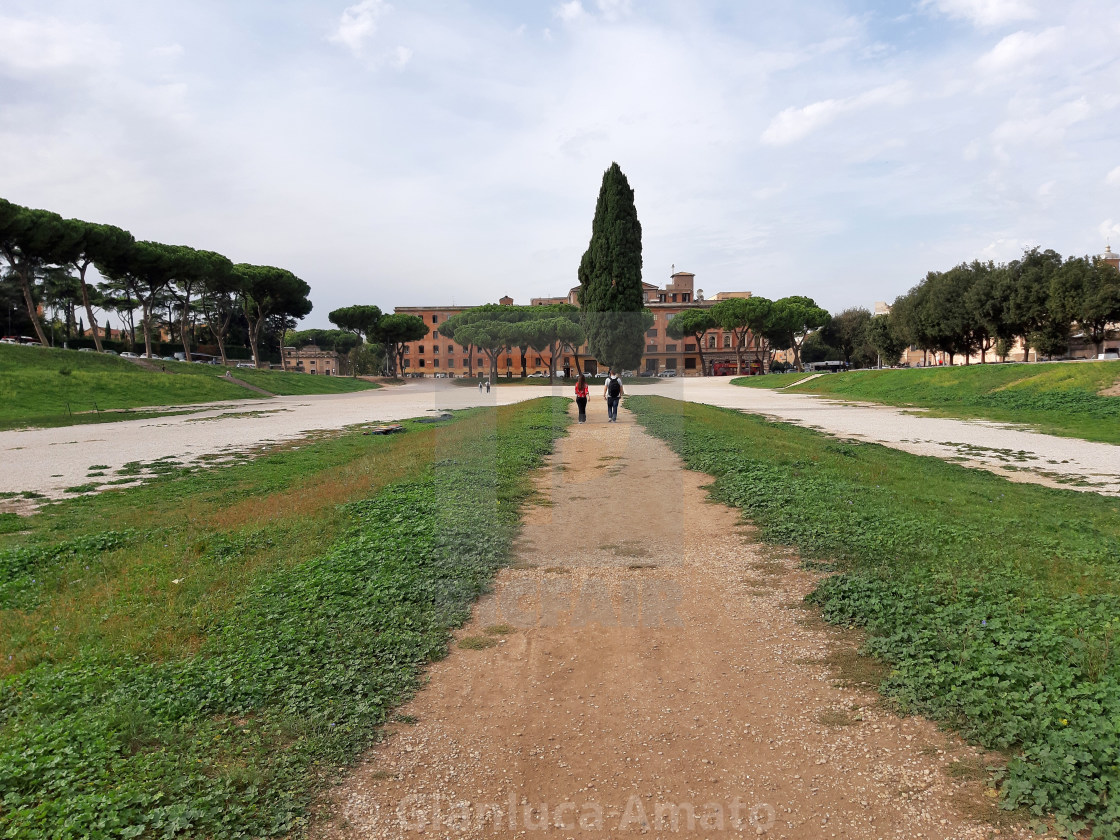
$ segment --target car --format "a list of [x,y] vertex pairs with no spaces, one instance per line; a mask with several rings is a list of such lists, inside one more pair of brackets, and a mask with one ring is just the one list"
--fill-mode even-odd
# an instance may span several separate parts
[[180,361],[177,357],[173,356],[164,356],[159,358],[164,361]]
[[140,358],[140,356],[132,352],[128,351],[120,352],[120,356],[123,358]]
[[1116,349],[1108,349],[1097,355],[1097,360],[1120,360],[1120,350]]
[[104,349],[103,351],[102,349],[102,354],[109,355],[117,356],[119,355],[116,351],[109,349]]
[[95,352],[95,348],[86,347],[82,347],[84,348],[78,348],[78,352],[85,352],[90,353]]
[[547,378],[547,374],[540,371],[529,374],[527,378]]
[[434,374],[434,378],[447,378],[447,374],[443,372],[439,372]]
[[237,368],[255,369],[256,365],[251,362],[238,362],[236,365]]
[[645,370],[640,372],[639,377],[654,377],[654,372],[649,370]]
[[659,372],[657,375],[660,378],[672,378],[677,376],[676,370],[672,369],[667,369]]
[[5,336],[7,337],[0,338],[0,343],[11,344],[19,344],[20,342],[18,338],[9,336]]

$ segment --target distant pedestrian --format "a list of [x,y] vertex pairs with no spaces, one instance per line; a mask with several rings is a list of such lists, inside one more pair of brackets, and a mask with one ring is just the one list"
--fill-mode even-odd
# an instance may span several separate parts
[[605,383],[604,394],[607,404],[608,418],[608,422],[617,422],[617,413],[620,400],[624,393],[621,380],[613,369],[610,369],[608,378]]
[[489,379],[487,379],[485,385],[485,391],[488,395],[489,394],[491,389],[491,384]]
[[586,410],[589,394],[589,390],[584,375],[581,373],[578,377],[575,387],[576,402],[578,409],[578,422],[583,424],[586,420]]
[[480,378],[478,385],[480,393],[482,392],[484,387],[484,383],[482,379]]

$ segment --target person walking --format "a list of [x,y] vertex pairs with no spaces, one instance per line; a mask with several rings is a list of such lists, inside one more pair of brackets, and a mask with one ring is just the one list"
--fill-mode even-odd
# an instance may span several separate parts
[[617,422],[617,413],[620,400],[624,393],[621,380],[613,369],[610,369],[608,378],[605,383],[604,394],[607,404],[608,418],[608,422]]
[[589,394],[589,390],[584,375],[581,373],[578,377],[575,387],[576,402],[578,409],[578,422],[583,424],[586,420],[586,410]]
[[491,389],[491,384],[489,379],[487,379],[485,385],[485,391],[488,395],[489,394]]

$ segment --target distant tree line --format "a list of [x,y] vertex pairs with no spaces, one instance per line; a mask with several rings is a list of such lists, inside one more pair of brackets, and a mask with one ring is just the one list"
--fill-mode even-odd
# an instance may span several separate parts
[[1032,348],[1038,356],[1052,358],[1067,353],[1072,337],[1079,334],[1099,352],[1120,318],[1120,271],[1098,257],[1063,257],[1054,251],[1033,248],[1011,263],[980,262],[962,263],[946,271],[932,271],[912,289],[895,300],[889,315],[872,316],[866,309],[852,308],[837,314],[805,344],[811,360],[837,358],[856,366],[871,366],[879,359],[884,364],[896,364],[906,347],[947,355],[951,365],[956,357],[979,355],[982,364],[991,358],[1006,359],[1017,342],[1021,342],[1024,361]]
[[[0,259],[3,269],[0,288],[10,318],[19,300],[23,319],[43,345],[52,344],[38,311],[54,311],[56,320],[64,338],[84,334],[83,313],[96,349],[102,351],[103,333],[97,313],[117,313],[136,345],[137,312],[146,356],[153,356],[153,337],[162,325],[178,336],[186,360],[191,360],[192,343],[209,333],[224,363],[231,339],[246,342],[258,367],[262,363],[261,346],[265,338],[281,335],[312,310],[309,284],[283,268],[235,263],[217,252],[135,239],[131,233],[115,226],[65,218],[46,210],[31,209],[0,199]],[[92,265],[103,280],[94,285],[88,272]]]

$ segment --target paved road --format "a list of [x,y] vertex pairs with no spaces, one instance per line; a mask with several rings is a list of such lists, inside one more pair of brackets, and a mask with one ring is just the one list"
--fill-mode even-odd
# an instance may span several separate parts
[[[350,394],[276,398],[215,404],[186,415],[94,425],[0,432],[0,492],[32,491],[56,498],[66,496],[66,488],[106,479],[128,462],[150,463],[164,458],[188,462],[204,455],[243,452],[266,443],[293,439],[317,431],[424,415],[437,409],[507,404],[553,393],[567,395],[569,388],[497,386],[488,394],[437,380],[421,380],[401,386]],[[872,441],[919,454],[964,459],[966,463],[1000,472],[1014,479],[1048,483],[1078,481],[1082,488],[1120,495],[1120,447],[1009,429],[999,424],[921,417],[883,406],[853,405],[806,395],[736,387],[723,378],[697,379],[687,378],[641,386],[634,391],[745,410],[817,428],[842,436]],[[592,389],[591,422],[605,419],[605,410]],[[17,506],[12,500],[0,500],[0,508]],[[105,472],[105,477],[87,477],[90,472]]]

